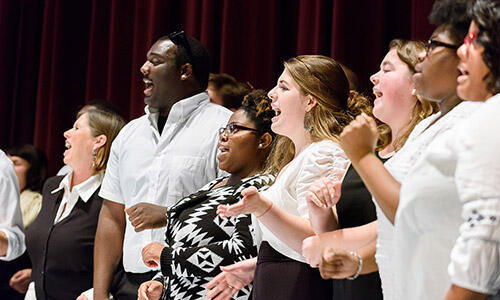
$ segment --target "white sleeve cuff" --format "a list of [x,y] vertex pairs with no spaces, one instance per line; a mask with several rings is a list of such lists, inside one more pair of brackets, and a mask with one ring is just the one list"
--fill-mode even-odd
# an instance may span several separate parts
[[8,245],[6,255],[1,257],[0,256],[0,260],[5,261],[10,261],[15,259],[22,255],[26,249],[24,242],[24,235],[21,231],[17,234],[16,234],[8,230],[0,230],[5,233],[8,241]]

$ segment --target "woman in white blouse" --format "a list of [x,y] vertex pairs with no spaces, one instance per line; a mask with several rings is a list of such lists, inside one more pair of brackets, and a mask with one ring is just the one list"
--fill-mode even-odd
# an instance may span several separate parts
[[498,135],[500,106],[500,0],[490,1],[478,0],[472,8],[472,22],[463,44],[457,51],[460,58],[459,68],[461,75],[458,79],[457,93],[462,99],[485,102],[461,127],[457,128],[455,140],[451,143],[457,158],[456,172],[454,176],[461,207],[462,223],[460,227],[459,236],[451,251],[451,260],[448,270],[452,285],[447,294],[446,299],[484,299],[488,295],[495,299],[500,299],[500,148],[500,139]]
[[[471,122],[467,120],[472,115],[479,119],[485,119],[486,112],[474,105],[464,103],[457,106],[447,113],[443,112],[419,124],[420,131],[413,133],[414,141],[403,148],[410,147],[423,153],[419,159],[414,161],[406,177],[396,189],[398,193],[388,195],[387,184],[381,184],[383,175],[373,169],[365,174],[374,191],[383,197],[376,197],[380,204],[390,208],[384,211],[388,217],[393,218],[395,224],[394,245],[395,253],[393,259],[397,280],[395,292],[397,299],[443,299],[450,285],[450,279],[446,270],[450,260],[450,251],[456,241],[461,220],[459,199],[465,202],[472,201],[478,190],[486,191],[489,198],[499,194],[498,177],[493,171],[487,178],[473,173],[484,174],[484,170],[490,170],[495,157],[494,144],[484,147],[484,128],[499,128],[492,125],[467,130],[464,125]],[[484,229],[483,225],[491,230],[495,225],[496,216],[486,209],[486,214],[477,207],[482,199],[469,206],[465,204],[462,214],[468,222],[460,228],[465,234],[456,242],[457,256],[454,262],[453,253],[449,270],[453,286],[446,299],[484,299],[477,293],[494,294],[498,292],[498,243],[493,234],[485,237],[492,239],[486,242],[482,240],[483,236],[471,238],[472,231],[480,232]],[[431,39],[435,45],[419,68],[422,73],[414,77],[420,92],[427,91],[432,98],[439,99],[435,92],[443,89],[443,85],[436,86],[438,79],[444,77],[446,73],[439,75],[439,68],[443,69],[445,56],[456,61],[452,50],[458,45],[459,39],[450,40],[451,34],[445,34],[447,29],[443,27],[436,30]],[[458,96],[465,100],[474,99],[460,92],[460,84],[472,77],[466,68],[463,75],[458,77]],[[479,48],[469,33],[465,40],[469,47],[461,53],[468,53],[474,43],[474,51]],[[481,72],[474,74],[476,80],[480,82],[489,72]],[[476,254],[484,250],[485,256],[461,255],[469,251]],[[358,154],[366,162],[366,155],[360,155],[364,150],[357,148]],[[492,95],[490,90],[484,94],[482,100]],[[478,86],[473,86],[472,91],[482,91]],[[368,122],[362,126],[366,129],[370,127]],[[353,136],[363,131],[353,131]],[[455,74],[449,71],[447,77]],[[491,107],[489,111],[499,112]],[[492,28],[498,29],[497,22]],[[353,158],[353,163],[361,159]],[[483,165],[476,163],[483,160]]]
[[[417,155],[412,152],[404,151],[411,139],[410,134],[417,124],[424,118],[435,112],[435,105],[420,97],[416,97],[412,92],[415,86],[412,81],[419,55],[425,54],[424,44],[420,42],[400,40],[393,40],[389,46],[389,51],[381,63],[379,71],[370,78],[374,85],[373,89],[375,97],[373,113],[376,118],[385,123],[390,127],[389,143],[385,144],[379,155],[384,158],[392,157],[385,164],[375,155],[374,150],[377,143],[377,134],[374,139],[359,135],[353,135],[360,143],[368,144],[373,147],[371,159],[373,163],[381,168],[399,181],[403,179],[411,164],[411,159]],[[355,276],[372,272],[378,268],[381,280],[384,299],[397,299],[394,292],[396,281],[393,260],[393,225],[383,212],[384,207],[376,205],[378,220],[362,226],[321,233],[319,236],[309,238],[304,241],[303,251],[311,265],[316,265],[320,264],[322,251],[326,246],[356,252],[364,262],[361,267],[361,260],[354,254],[350,256],[355,262],[356,270],[346,276]],[[367,115],[362,116],[345,128],[341,136],[343,148],[347,145],[346,138],[353,136],[349,132],[357,129],[357,123]],[[357,159],[352,162],[363,180],[365,173],[358,170]],[[315,191],[314,186],[311,190],[324,202],[321,192]],[[327,186],[320,181],[315,184],[321,190]],[[346,154],[353,153],[352,148],[347,148]],[[376,265],[373,258],[376,247]],[[346,278],[341,276],[333,276],[329,278]],[[370,191],[370,185],[365,182],[366,186]],[[378,126],[374,125],[375,134]]]
[[[339,64],[332,59],[324,56],[309,55],[292,58],[284,63],[285,68],[276,85],[269,93],[276,115],[272,120],[272,130],[280,136],[269,163],[271,170],[279,173],[276,183],[268,190],[260,194],[252,186],[241,193],[245,197],[237,203],[228,207],[220,205],[219,213],[224,216],[232,216],[251,212],[261,240],[258,258],[240,263],[240,271],[245,270],[246,279],[235,283],[227,279],[224,272],[217,277],[206,287],[212,290],[207,296],[214,297],[228,289],[232,292],[223,296],[230,297],[243,285],[249,283],[254,269],[255,273],[253,295],[254,299],[331,299],[332,287],[331,282],[322,280],[318,271],[309,267],[301,253],[302,240],[314,234],[308,219],[308,208],[305,197],[310,184],[316,179],[323,176],[336,181],[341,181],[350,163],[337,143],[339,134],[344,126],[359,112],[354,108],[358,96],[349,97],[349,88],[347,79]],[[333,216],[334,211],[330,210],[329,215]]]
[[482,103],[475,111],[470,111],[467,119],[456,126],[445,136],[440,137],[430,145],[422,160],[415,166],[412,173],[401,187],[400,204],[396,217],[398,250],[397,261],[406,276],[402,278],[401,295],[413,295],[411,299],[420,299],[424,296],[428,299],[499,299],[500,281],[500,155],[500,140],[498,136],[500,105],[500,37],[497,32],[500,27],[500,1],[491,1],[478,0],[472,8],[472,22],[463,44],[457,51],[460,60],[457,93],[462,99]]

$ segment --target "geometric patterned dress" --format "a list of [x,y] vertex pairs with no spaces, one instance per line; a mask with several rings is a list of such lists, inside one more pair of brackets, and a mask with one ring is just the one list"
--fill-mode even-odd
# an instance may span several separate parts
[[[244,179],[234,184],[211,189],[229,176],[219,178],[209,183],[196,192],[182,199],[169,209],[167,214],[168,224],[166,228],[165,238],[166,246],[161,253],[161,271],[154,279],[163,283],[163,292],[162,299],[176,299],[183,300],[206,299],[205,294],[209,291],[204,288],[211,279],[220,273],[220,266],[226,266],[256,256],[257,252],[252,236],[253,229],[250,215],[241,215],[233,217],[221,218],[216,212],[218,204],[236,204],[241,198],[241,191],[250,186],[254,186],[260,191],[264,190],[274,182],[274,175],[256,175]],[[248,299],[251,289],[251,284],[235,294],[232,299]]]

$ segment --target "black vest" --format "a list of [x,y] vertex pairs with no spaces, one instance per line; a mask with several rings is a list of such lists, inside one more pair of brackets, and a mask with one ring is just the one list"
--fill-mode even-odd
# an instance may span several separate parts
[[64,176],[56,176],[47,180],[43,189],[42,207],[38,216],[28,229],[26,233],[26,243],[33,267],[31,280],[35,282],[37,300],[52,299],[76,299],[82,292],[92,288],[93,278],[93,263],[94,241],[102,200],[98,195],[99,187],[86,203],[79,199],[68,217],[55,224],[54,220],[64,193],[63,189],[53,194],[51,192],[58,187]]

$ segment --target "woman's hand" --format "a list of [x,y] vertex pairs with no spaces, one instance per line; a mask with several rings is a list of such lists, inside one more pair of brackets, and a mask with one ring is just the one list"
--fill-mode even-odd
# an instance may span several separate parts
[[321,242],[320,237],[316,235],[304,239],[302,246],[302,254],[306,260],[306,261],[311,267],[316,268],[320,265],[322,258],[323,246]]
[[25,294],[27,292],[29,284],[31,280],[31,275],[32,269],[24,269],[15,273],[11,278],[9,283],[10,287],[11,287],[19,293],[21,294]]
[[272,203],[264,197],[261,196],[256,188],[252,186],[245,189],[241,192],[242,199],[236,203],[232,205],[219,205],[217,208],[217,213],[223,217],[237,216],[241,214],[248,214],[253,213],[257,216],[261,216],[267,209]]
[[222,300],[231,299],[235,293],[252,282],[256,266],[256,258],[249,259],[227,266],[221,268],[222,272],[215,277],[206,285],[206,289],[211,290],[205,295],[209,299]]
[[160,264],[160,260],[162,251],[164,247],[165,246],[158,242],[154,242],[145,246],[142,250],[142,259],[146,266],[150,267],[150,268],[159,266]]
[[161,297],[163,289],[163,284],[155,280],[150,280],[152,281],[148,281],[141,284],[138,290],[138,300],[157,300]]
[[324,279],[344,279],[348,277],[353,276],[357,271],[359,267],[360,262],[358,258],[351,254],[347,251],[343,250],[335,250],[330,247],[326,247],[323,253],[321,262],[319,267],[321,276]]
[[356,164],[362,158],[368,154],[374,153],[378,138],[377,126],[375,120],[364,113],[360,114],[349,125],[344,128],[340,136],[340,145],[353,164]]
[[340,198],[341,192],[341,182],[334,182],[330,179],[325,177],[321,177],[313,182],[306,193],[306,200],[311,203],[314,203],[317,207],[324,208],[328,208],[332,207],[337,203]]

